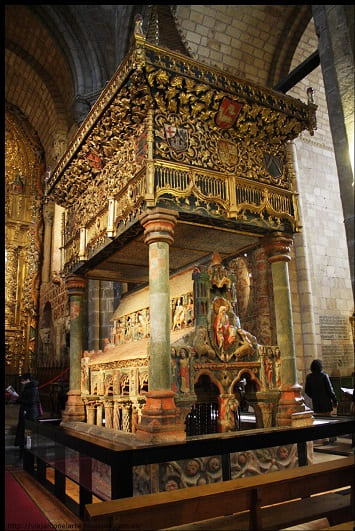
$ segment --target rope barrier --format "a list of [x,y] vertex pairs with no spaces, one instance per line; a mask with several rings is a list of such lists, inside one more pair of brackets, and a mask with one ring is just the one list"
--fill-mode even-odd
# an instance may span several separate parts
[[68,367],[58,375],[51,380],[45,383],[38,387],[38,389],[41,389],[56,381],[56,380],[69,371],[70,368]]

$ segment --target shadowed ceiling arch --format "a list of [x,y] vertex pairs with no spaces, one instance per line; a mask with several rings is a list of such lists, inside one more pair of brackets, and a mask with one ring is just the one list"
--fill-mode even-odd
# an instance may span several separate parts
[[287,6],[292,7],[279,37],[278,44],[275,48],[269,71],[267,82],[267,86],[273,87],[290,72],[291,63],[295,52],[300,41],[312,17],[311,5],[299,5],[295,6]]
[[[130,38],[133,32],[134,18],[137,13],[146,10],[146,6],[134,5],[40,5],[32,6],[32,10],[52,34],[68,61],[70,67],[74,85],[73,106],[73,111],[76,115],[77,121],[82,121],[81,112],[88,111],[102,90],[115,72],[128,50]],[[75,107],[78,100],[82,106],[82,111],[78,113]]]

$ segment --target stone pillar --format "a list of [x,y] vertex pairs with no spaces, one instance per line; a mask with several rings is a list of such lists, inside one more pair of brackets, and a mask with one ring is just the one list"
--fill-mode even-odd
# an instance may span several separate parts
[[102,346],[100,342],[100,281],[91,279],[88,282],[88,289],[90,300],[90,306],[88,310],[88,350],[100,350]]
[[261,428],[272,427],[276,425],[276,417],[279,398],[280,393],[276,392],[266,392],[262,391],[255,393],[255,400],[252,399],[248,401],[254,410],[256,418],[256,427]]
[[101,402],[97,404],[96,411],[96,425],[102,427],[103,411],[103,406]]
[[353,184],[354,176],[354,169],[350,159],[354,149],[354,15],[354,5],[339,5],[312,5],[312,10],[316,31],[319,39],[318,47],[328,109],[329,120],[332,136],[339,181],[340,193],[343,208],[344,222],[348,246],[350,270],[354,295],[354,284],[355,280],[354,265],[354,192]]
[[129,432],[131,431],[131,407],[129,403],[123,405],[122,410],[122,431]]
[[291,298],[289,280],[288,263],[291,259],[290,250],[293,243],[292,237],[280,232],[276,232],[264,238],[264,247],[271,265],[275,308],[277,342],[281,352],[281,397],[278,405],[277,422],[278,426],[289,425],[307,425],[313,422],[312,411],[306,407],[301,392],[302,387],[297,383],[296,359]]
[[52,252],[52,235],[54,216],[54,202],[45,202],[43,209],[44,229],[44,236],[43,247],[44,251],[43,255],[42,274],[42,283],[46,283],[50,281],[51,260]]
[[105,411],[105,428],[113,428],[113,415],[114,403],[111,401],[107,401],[104,403]]
[[145,243],[149,245],[149,279],[150,301],[150,352],[149,375],[149,390],[146,396],[146,403],[142,413],[141,423],[136,427],[136,435],[139,439],[152,442],[179,440],[185,440],[186,435],[184,426],[181,422],[174,400],[175,393],[171,391],[170,360],[170,297],[169,274],[169,246],[173,241],[174,228],[176,223],[176,212],[165,209],[155,208],[144,213],[141,219],[141,223],[145,230]]
[[114,401],[113,420],[113,428],[117,430],[121,429],[120,428],[120,409],[118,404],[117,401]]
[[[306,229],[304,226],[301,232],[294,235],[295,255],[298,281],[299,297],[301,312],[302,335],[305,363],[308,368],[312,360],[318,358],[317,350],[315,314],[313,306],[313,299],[309,260],[309,247],[307,241],[307,236]],[[298,166],[296,146],[294,141],[289,141],[286,147],[287,151],[287,160],[289,172],[298,190],[299,173]],[[303,227],[302,219],[303,212],[302,201],[302,195],[298,195],[299,213],[301,225]]]
[[91,425],[95,425],[96,412],[96,408],[94,404],[92,404],[88,403],[87,405],[86,403],[87,422],[87,424]]
[[263,247],[258,247],[255,252],[255,262],[256,266],[255,279],[255,284],[258,288],[255,292],[255,303],[258,310],[257,313],[257,330],[258,332],[257,337],[260,344],[269,345],[273,344],[271,315],[270,308],[270,300],[268,276],[268,264]]
[[65,409],[62,416],[63,421],[83,421],[85,418],[85,411],[83,402],[81,396],[81,358],[83,350],[83,325],[82,312],[83,314],[82,302],[85,290],[86,281],[83,277],[72,275],[66,278],[66,287],[69,296],[70,312],[70,376],[68,398]]

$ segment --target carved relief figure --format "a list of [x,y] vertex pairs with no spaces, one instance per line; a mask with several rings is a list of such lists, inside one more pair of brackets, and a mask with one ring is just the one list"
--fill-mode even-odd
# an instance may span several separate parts
[[177,393],[179,391],[177,383],[177,370],[176,361],[177,363],[176,354],[176,350],[172,345],[171,350],[171,358],[170,356],[171,364],[171,390]]
[[272,349],[268,348],[266,354],[264,358],[264,363],[266,379],[267,385],[269,389],[273,389],[273,361],[272,356],[273,358]]
[[238,359],[246,356],[251,357],[255,352],[257,345],[257,341],[255,337],[249,332],[240,328],[238,328],[237,332],[240,339],[239,344],[240,346],[236,349],[235,354]]
[[197,354],[200,362],[203,357],[207,356],[208,359],[213,359],[216,357],[216,353],[210,344],[208,338],[207,327],[200,326],[196,328],[195,339],[194,337],[193,346]]
[[137,327],[137,338],[140,339],[146,337],[146,321],[142,312],[139,312],[137,316],[138,320]]
[[123,343],[124,337],[124,332],[121,321],[122,320],[118,320],[116,324],[116,325],[115,344],[118,345]]
[[221,432],[231,431],[235,429],[235,412],[237,411],[239,404],[238,400],[233,397],[219,396],[219,423]]
[[173,320],[173,331],[177,329],[181,329],[184,327],[185,323],[185,311],[184,307],[181,302],[181,299],[179,299],[175,309]]
[[193,321],[194,321],[193,302],[193,300],[191,296],[188,296],[185,311],[185,322],[187,326],[192,325]]
[[180,391],[183,393],[190,393],[190,377],[189,373],[190,361],[190,357],[186,348],[181,348],[179,351],[179,359],[178,363],[179,369],[178,373],[180,384]]
[[275,384],[278,389],[281,385],[281,356],[279,347],[275,347],[274,359],[275,363],[274,369],[275,371]]
[[236,340],[236,328],[230,324],[229,317],[227,311],[227,306],[221,305],[215,318],[213,325],[215,334],[215,338],[217,345],[220,350],[227,350]]

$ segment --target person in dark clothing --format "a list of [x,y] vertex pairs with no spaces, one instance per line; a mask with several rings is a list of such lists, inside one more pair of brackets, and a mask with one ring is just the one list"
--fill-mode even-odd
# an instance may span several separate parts
[[23,387],[19,397],[18,402],[20,405],[18,421],[15,439],[15,446],[19,446],[20,450],[20,457],[22,457],[25,444],[25,419],[32,420],[36,420],[40,417],[39,408],[39,399],[38,382],[32,379],[31,374],[27,373],[20,376],[20,381]]
[[337,407],[337,399],[335,394],[329,377],[327,373],[323,371],[323,369],[321,361],[316,359],[311,362],[311,374],[308,374],[306,378],[305,391],[308,396],[312,399],[314,413],[319,415],[326,416],[331,415],[332,409]]

